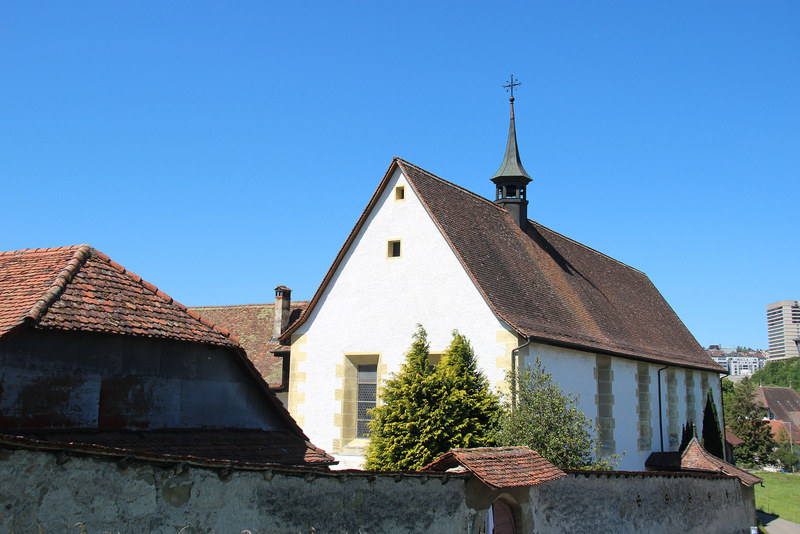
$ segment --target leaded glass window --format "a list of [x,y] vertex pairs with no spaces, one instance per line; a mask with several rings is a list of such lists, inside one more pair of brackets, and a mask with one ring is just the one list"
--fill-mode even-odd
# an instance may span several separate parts
[[357,438],[364,438],[368,437],[370,432],[368,424],[372,419],[367,411],[376,407],[377,377],[377,364],[370,364],[368,365],[358,365],[357,394]]

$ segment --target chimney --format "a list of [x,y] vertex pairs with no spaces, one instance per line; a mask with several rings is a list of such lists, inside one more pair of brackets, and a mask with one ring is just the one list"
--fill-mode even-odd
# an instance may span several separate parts
[[289,321],[291,300],[291,289],[285,286],[280,285],[275,288],[276,293],[274,311],[274,323],[272,340],[276,342],[278,338],[286,329]]

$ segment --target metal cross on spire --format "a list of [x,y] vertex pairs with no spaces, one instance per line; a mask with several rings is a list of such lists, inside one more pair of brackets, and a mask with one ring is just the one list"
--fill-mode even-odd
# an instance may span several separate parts
[[511,96],[510,97],[510,101],[512,102],[514,101],[513,90],[514,92],[514,87],[521,85],[521,83],[517,80],[516,84],[514,80],[513,74],[511,74],[511,79],[509,83],[508,81],[508,84],[503,86],[507,91],[508,92],[510,91]]

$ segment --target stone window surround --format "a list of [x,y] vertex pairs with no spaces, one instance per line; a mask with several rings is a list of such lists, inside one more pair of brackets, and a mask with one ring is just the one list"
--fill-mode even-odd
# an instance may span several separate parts
[[[339,413],[334,413],[334,427],[339,428],[340,437],[333,440],[333,453],[340,453],[361,454],[368,443],[368,438],[356,438],[357,418],[358,365],[364,365],[377,364],[377,377],[378,393],[380,392],[381,380],[388,374],[387,365],[382,363],[382,352],[377,352],[344,353],[342,364],[336,365],[336,376],[342,380],[342,387],[335,390],[335,401],[340,407]],[[376,399],[376,406],[381,406],[379,393]]]
[[638,451],[652,451],[652,446],[653,430],[651,422],[652,414],[652,393],[650,389],[652,381],[650,374],[650,365],[646,363],[637,363],[637,387],[636,391],[637,401],[636,409],[638,416],[637,428],[638,434]]
[[607,356],[596,355],[596,365],[593,370],[597,386],[597,393],[595,397],[595,403],[597,407],[597,415],[596,422],[599,427],[600,446],[599,450],[601,457],[616,454],[616,446],[614,436],[615,421],[613,412],[614,400],[613,390],[614,372],[612,368],[612,359]]

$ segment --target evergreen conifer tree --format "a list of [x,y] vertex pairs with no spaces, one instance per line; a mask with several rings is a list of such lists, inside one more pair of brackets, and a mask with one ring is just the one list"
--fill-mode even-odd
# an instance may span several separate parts
[[681,443],[679,449],[681,453],[685,450],[692,438],[696,437],[696,431],[694,423],[691,421],[687,421],[686,425],[682,426],[682,436]]
[[488,390],[488,382],[477,369],[475,355],[466,339],[455,331],[453,342],[436,368],[431,370],[429,363],[429,346],[425,330],[419,326],[400,372],[393,376],[380,390],[381,405],[372,411],[370,440],[366,450],[365,468],[377,470],[412,470],[420,468],[453,448],[482,446],[490,444],[500,409],[498,399]]
[[703,419],[702,438],[701,443],[708,452],[721,459],[724,460],[724,448],[718,415],[711,388],[707,391],[707,398],[703,414]]
[[454,330],[452,343],[444,354],[440,363],[434,370],[436,380],[440,386],[438,403],[435,413],[440,429],[441,439],[437,448],[442,454],[451,448],[462,448],[479,447],[492,445],[500,412],[499,399],[489,391],[489,382],[478,369],[475,355],[468,339]]

